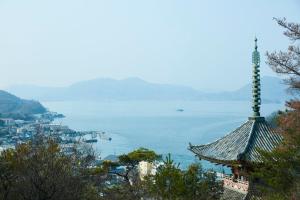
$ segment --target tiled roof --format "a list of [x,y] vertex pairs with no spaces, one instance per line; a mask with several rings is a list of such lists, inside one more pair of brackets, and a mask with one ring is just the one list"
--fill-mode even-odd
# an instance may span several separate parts
[[203,145],[194,146],[190,144],[189,149],[191,151],[203,159],[219,163],[231,163],[235,161],[242,161],[259,162],[260,160],[258,151],[259,149],[263,150],[270,151],[279,144],[282,140],[282,136],[276,134],[272,128],[268,124],[263,117],[258,117],[250,119],[235,130],[222,138],[221,138],[216,141],[209,144]]
[[237,191],[226,188],[225,187],[222,195],[220,199],[223,200],[244,200],[246,198],[247,194],[241,193]]
[[254,195],[252,192],[246,193],[248,194],[238,192],[238,191],[233,190],[226,188],[224,188],[223,194],[221,196],[220,200],[262,200],[262,197]]

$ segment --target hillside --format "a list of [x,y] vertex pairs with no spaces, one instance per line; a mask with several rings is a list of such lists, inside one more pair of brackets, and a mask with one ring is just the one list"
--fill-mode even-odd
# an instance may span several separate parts
[[18,119],[24,119],[30,117],[30,115],[42,113],[46,112],[46,110],[39,102],[31,100],[27,100],[19,98],[5,91],[1,90],[0,91],[0,111],[1,117],[8,117]]
[[[287,86],[283,84],[283,82],[280,78],[266,76],[261,79],[261,95],[262,101],[263,103],[276,102],[283,102],[287,100],[290,96],[288,95],[286,90]],[[234,100],[248,100],[252,98],[252,85],[253,84],[249,83],[248,84],[235,91],[228,92],[224,92],[212,94],[209,95],[209,99],[213,99],[215,100],[219,99]]]
[[[215,101],[236,100],[251,100],[251,83],[248,84],[235,91],[214,93],[208,93],[196,90],[192,88],[178,85],[162,84],[150,83],[138,78],[130,78],[122,80],[106,79],[101,78],[97,79],[79,82],[66,87],[62,87],[58,88],[52,87],[22,86],[12,86],[7,90],[24,98],[33,98],[42,101],[75,101],[112,100],[211,100]],[[264,103],[273,102],[284,102],[288,97],[285,90],[286,86],[282,84],[282,80],[275,77],[262,77],[262,99]]]

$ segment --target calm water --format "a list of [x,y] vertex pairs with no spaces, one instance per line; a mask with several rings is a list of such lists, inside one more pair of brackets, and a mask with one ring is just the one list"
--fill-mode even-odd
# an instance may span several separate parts
[[[186,167],[188,164],[197,160],[192,153],[187,150],[189,142],[193,144],[204,144],[213,141],[234,129],[244,122],[251,113],[251,106],[249,102],[237,101],[216,102],[196,101],[164,101],[160,102],[156,101],[105,101],[101,102],[44,102],[44,105],[51,110],[64,114],[67,117],[57,122],[67,125],[71,128],[77,130],[94,130],[105,131],[112,139],[112,141],[101,140],[93,146],[100,155],[104,157],[110,154],[119,154],[128,152],[140,147],[144,147],[152,149],[161,154],[171,153],[175,161],[180,162],[182,167]],[[262,115],[266,116],[279,109],[283,108],[283,104],[264,104],[262,107]],[[203,162],[205,168],[214,166]],[[184,112],[176,112],[180,108],[184,109]]]

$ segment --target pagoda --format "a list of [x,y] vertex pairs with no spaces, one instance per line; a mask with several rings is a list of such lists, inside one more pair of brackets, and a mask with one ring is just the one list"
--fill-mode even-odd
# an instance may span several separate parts
[[253,163],[261,162],[259,150],[271,151],[282,142],[282,136],[276,133],[263,117],[260,114],[261,99],[260,70],[260,56],[257,45],[257,38],[255,38],[255,48],[252,54],[253,74],[252,90],[253,98],[252,106],[253,114],[248,120],[235,130],[221,138],[211,143],[203,145],[194,145],[190,144],[188,149],[194,153],[199,159],[203,159],[212,162],[212,163],[224,165],[230,167],[232,171],[232,176],[222,175],[224,183],[224,190],[223,199],[249,199],[251,184],[249,186],[249,173],[252,169]]

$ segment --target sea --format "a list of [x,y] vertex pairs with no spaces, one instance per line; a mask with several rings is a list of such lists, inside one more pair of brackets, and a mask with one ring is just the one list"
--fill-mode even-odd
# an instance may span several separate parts
[[[104,139],[98,139],[97,143],[91,144],[97,154],[103,158],[109,155],[118,155],[130,152],[140,147],[147,148],[153,150],[164,157],[170,153],[172,158],[176,163],[180,163],[181,168],[186,169],[191,163],[200,162],[205,169],[213,169],[219,171],[229,170],[226,167],[199,160],[195,155],[188,150],[189,143],[194,144],[205,144],[214,141],[228,133],[236,128],[248,119],[252,114],[250,102],[246,101],[61,101],[57,102],[42,102],[48,109],[65,115],[65,118],[56,120],[55,123],[69,126],[69,128],[80,131],[103,131],[107,136],[112,138],[111,141]],[[267,116],[280,109],[284,109],[284,103],[269,103],[261,105],[261,112],[263,116]]]

